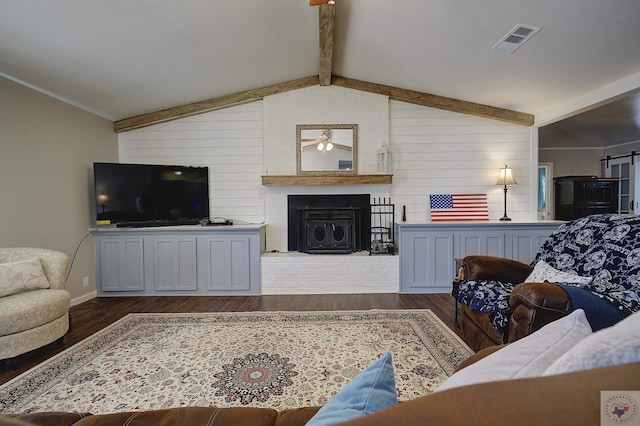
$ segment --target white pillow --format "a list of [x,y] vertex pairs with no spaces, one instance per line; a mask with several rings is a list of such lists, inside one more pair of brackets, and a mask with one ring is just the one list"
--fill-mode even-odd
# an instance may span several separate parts
[[35,258],[16,262],[0,264],[0,297],[6,296],[24,291],[42,288],[50,288],[49,282],[45,275],[39,258]]
[[541,376],[553,362],[575,345],[586,337],[592,334],[591,328],[582,309],[577,309],[567,316],[548,324],[539,330],[525,337],[510,344],[488,356],[454,374],[446,380],[437,388],[436,392],[467,385],[520,378]]
[[619,365],[640,362],[640,312],[636,312],[613,326],[602,329],[581,341],[551,364],[543,375],[552,375],[614,365]]
[[561,283],[589,284],[594,279],[591,277],[583,277],[571,272],[565,272],[557,270],[544,261],[538,261],[530,275],[526,278],[524,282],[538,282]]

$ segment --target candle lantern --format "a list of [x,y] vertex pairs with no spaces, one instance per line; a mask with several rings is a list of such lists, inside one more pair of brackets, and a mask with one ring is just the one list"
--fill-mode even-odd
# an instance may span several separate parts
[[377,167],[376,168],[377,172],[383,174],[387,174],[391,173],[391,152],[385,143],[383,143],[382,147],[376,151],[376,163]]

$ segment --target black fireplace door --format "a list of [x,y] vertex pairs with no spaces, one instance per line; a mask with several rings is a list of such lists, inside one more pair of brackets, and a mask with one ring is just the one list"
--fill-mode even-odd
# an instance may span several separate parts
[[303,251],[310,253],[350,253],[354,251],[354,211],[341,212],[329,211],[307,211],[303,211],[304,231]]

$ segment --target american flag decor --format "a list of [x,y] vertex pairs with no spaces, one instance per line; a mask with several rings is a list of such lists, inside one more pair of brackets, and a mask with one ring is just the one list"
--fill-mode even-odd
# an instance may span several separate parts
[[430,194],[431,222],[472,221],[489,221],[487,198],[486,194]]

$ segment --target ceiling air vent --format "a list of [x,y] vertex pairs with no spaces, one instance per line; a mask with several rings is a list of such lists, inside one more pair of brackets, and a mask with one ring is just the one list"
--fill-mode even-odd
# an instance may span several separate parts
[[529,25],[518,24],[493,46],[492,49],[496,49],[510,53],[514,51],[528,40],[542,28]]

